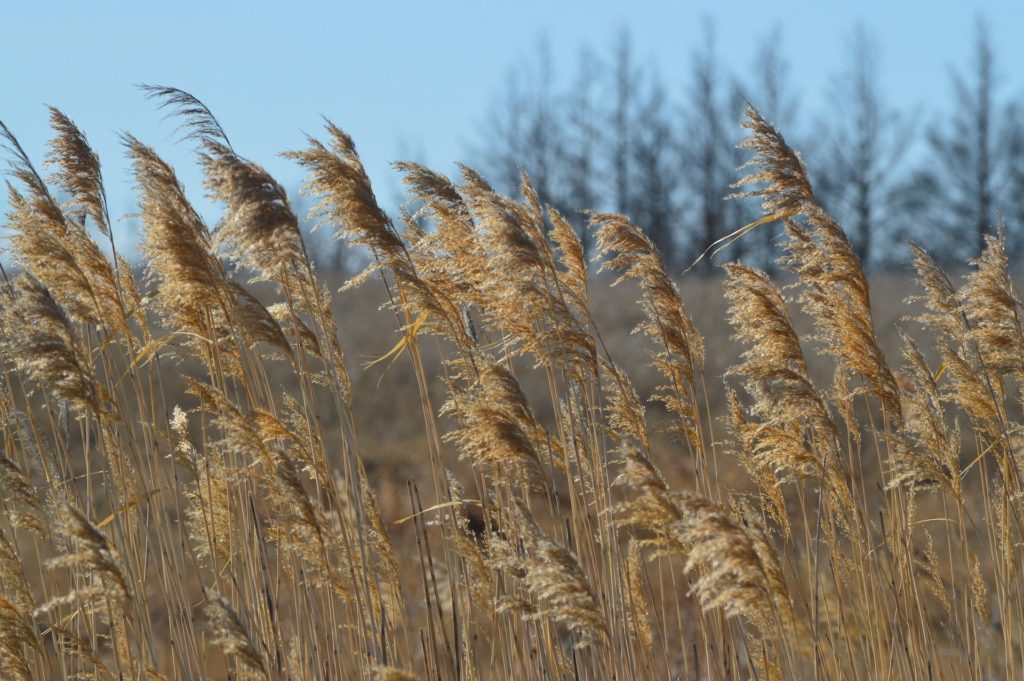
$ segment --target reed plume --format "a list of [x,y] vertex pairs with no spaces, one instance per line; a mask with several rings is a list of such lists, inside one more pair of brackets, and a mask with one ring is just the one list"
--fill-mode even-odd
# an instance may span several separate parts
[[[754,399],[747,416],[737,400],[733,401],[732,427],[741,445],[741,454],[750,454],[752,473],[766,482],[760,467],[769,467],[778,477],[778,484],[793,480],[819,479],[832,493],[830,499],[835,505],[833,518],[846,525],[856,510],[840,462],[840,434],[826,402],[810,379],[805,357],[782,295],[763,272],[741,264],[726,265],[728,277],[725,289],[735,339],[743,344],[742,362],[728,372],[744,377],[747,392]],[[760,491],[772,501],[773,513],[785,528],[778,497],[763,485]]]
[[635,449],[625,461],[625,468],[616,483],[632,490],[633,497],[620,503],[618,513],[621,523],[649,534],[639,542],[641,546],[653,548],[658,556],[678,555],[684,558],[686,570],[693,573],[692,589],[706,609],[721,607],[729,616],[741,615],[759,627],[763,635],[770,636],[772,631],[782,634],[778,627],[789,624],[792,614],[784,573],[775,550],[764,536],[750,524],[742,522],[722,506],[693,494],[671,491],[651,461]]
[[754,155],[744,166],[755,169],[737,182],[735,186],[762,185],[758,188],[733,194],[735,198],[755,197],[761,199],[764,216],[783,221],[789,238],[785,245],[788,254],[780,259],[780,263],[795,273],[802,285],[800,301],[804,309],[815,321],[817,333],[815,339],[822,343],[826,353],[854,376],[863,376],[869,389],[879,400],[887,415],[898,427],[903,424],[898,386],[877,343],[872,316],[868,282],[850,241],[839,225],[820,205],[815,196],[803,161],[786,143],[782,135],[753,108],[748,106],[743,124],[751,133],[739,146],[753,151]]
[[89,144],[84,133],[60,110],[50,106],[50,123],[57,135],[51,143],[46,165],[58,168],[52,177],[58,186],[71,196],[70,212],[85,214],[103,235],[109,236],[111,231],[110,221],[99,158]]
[[593,588],[572,552],[547,538],[530,512],[521,501],[516,500],[512,513],[520,545],[517,549],[502,543],[501,539],[493,535],[489,537],[490,558],[496,566],[520,576],[530,598],[525,604],[510,598],[499,609],[515,609],[523,611],[528,619],[548,618],[568,625],[576,636],[575,647],[581,647],[605,641],[608,633],[605,619],[601,611]]
[[266,664],[242,622],[228,601],[214,591],[207,591],[203,612],[212,643],[221,648],[225,656],[237,662],[243,678],[268,679]]
[[86,355],[66,313],[43,284],[29,273],[18,278],[15,297],[8,300],[3,316],[5,336],[4,352],[14,366],[27,373],[39,387],[43,387],[57,399],[66,400],[81,413],[98,414],[102,407],[102,391],[96,379],[91,362]]
[[39,607],[37,613],[49,612],[56,607],[81,601],[105,603],[104,608],[111,619],[120,616],[120,609],[112,611],[115,606],[119,608],[132,597],[133,591],[125,573],[121,556],[106,537],[81,511],[70,505],[65,505],[62,510],[60,530],[69,540],[73,550],[53,558],[46,565],[51,570],[65,568],[74,571],[80,570],[94,581],[90,585],[76,588],[63,596],[55,598]]
[[26,613],[12,602],[0,597],[0,662],[6,676],[14,681],[32,681],[36,678],[33,674],[29,665],[29,657],[25,654],[25,650],[32,650],[38,654],[42,654],[42,646],[38,636],[29,621]]
[[663,349],[652,353],[653,363],[667,381],[659,390],[657,397],[678,420],[676,427],[680,435],[700,451],[703,446],[699,417],[696,411],[696,373],[704,354],[703,342],[684,307],[676,285],[670,278],[660,255],[646,234],[622,215],[594,213],[590,215],[590,226],[595,229],[598,252],[602,258],[601,271],[608,270],[619,272],[619,277],[612,285],[628,280],[637,281],[644,293],[641,304],[646,318],[633,332],[641,332]]
[[146,257],[150,274],[155,280],[155,298],[159,311],[167,317],[169,326],[185,330],[205,338],[208,326],[207,312],[215,307],[223,311],[223,270],[212,253],[211,239],[208,228],[188,200],[174,170],[149,147],[131,135],[125,135],[123,139],[129,155],[140,200],[139,205],[143,229],[140,249]]
[[[12,230],[11,251],[17,261],[48,287],[73,318],[99,325],[121,322],[124,316],[119,310],[118,277],[111,264],[88,233],[82,221],[65,212],[12,133],[0,122],[0,147],[9,155],[10,173],[26,192],[20,192],[8,181],[8,191],[11,210],[8,215],[8,225]],[[66,172],[77,172],[80,162],[90,166],[90,161],[76,158],[75,154],[90,155],[83,136],[67,142],[74,125],[62,115],[54,114],[53,121],[59,136],[52,142],[52,161],[67,168]],[[87,214],[91,206],[101,210],[100,198],[93,195],[87,197],[77,192],[102,192],[98,164],[84,171],[96,173],[88,179],[69,181],[63,173],[57,173],[57,180],[75,196]],[[67,144],[75,145],[74,152],[66,148]]]

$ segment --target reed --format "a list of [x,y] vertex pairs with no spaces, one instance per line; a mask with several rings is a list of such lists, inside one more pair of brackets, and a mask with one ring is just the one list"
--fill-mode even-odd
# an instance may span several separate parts
[[[781,281],[743,263],[726,264],[722,283],[732,337],[703,338],[681,296],[690,281],[674,277],[641,227],[620,214],[588,213],[598,251],[588,264],[577,231],[523,179],[517,196],[503,196],[469,167],[452,179],[413,163],[396,163],[415,211],[396,223],[380,206],[350,136],[333,124],[288,157],[308,171],[314,219],[369,258],[370,267],[333,292],[309,255],[287,192],[261,165],[244,157],[203,102],[174,87],[145,88],[178,121],[223,216],[207,226],[170,166],[146,143],[125,134],[142,226],[142,267],[136,270],[118,256],[98,157],[68,115],[51,108],[54,137],[42,176],[7,127],[0,128],[10,167],[7,258],[16,269],[0,291],[0,487],[0,664],[6,678],[490,679],[1012,679],[1024,674],[1024,488],[1020,471],[1024,328],[1002,231],[990,236],[960,288],[920,247],[913,247],[917,286],[898,368],[883,353],[868,279],[840,225],[820,206],[801,158],[754,108],[745,115],[751,161],[738,195],[760,198],[765,222],[782,223]],[[422,409],[378,417],[423,424],[422,477],[409,479],[402,517],[381,506],[381,482],[357,407],[366,396],[353,387],[339,335],[335,298],[382,280],[399,342],[392,348],[354,349],[409,366]],[[595,294],[610,285],[604,269],[639,296],[635,344],[645,347],[657,386],[639,391],[602,334]],[[707,375],[704,360],[732,341],[742,352],[724,375]],[[708,381],[724,382],[725,402],[710,400]]]

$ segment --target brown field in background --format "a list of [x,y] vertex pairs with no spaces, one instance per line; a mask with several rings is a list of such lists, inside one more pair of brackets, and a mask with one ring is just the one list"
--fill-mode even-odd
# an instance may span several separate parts
[[[421,409],[414,372],[407,357],[367,367],[403,338],[394,315],[382,309],[389,300],[386,286],[378,279],[336,297],[335,312],[353,383],[353,392],[360,396],[353,409],[359,426],[362,453],[385,510],[402,518],[410,512],[404,486],[409,479],[420,479],[429,466],[428,448],[421,423],[401,417]],[[613,359],[625,369],[641,397],[649,399],[660,379],[650,364],[647,344],[632,331],[643,319],[637,302],[642,293],[629,281],[611,288],[614,278],[603,273],[593,279],[592,307],[597,327]],[[724,373],[737,363],[742,346],[732,340],[721,276],[688,275],[677,278],[678,289],[696,327],[706,339],[715,339],[706,352],[703,370],[711,413],[722,414],[724,405]],[[913,336],[920,335],[920,325],[908,318],[920,310],[916,304],[906,304],[905,299],[920,293],[910,272],[882,272],[871,278],[873,305],[880,346],[889,358],[900,358],[899,328]],[[680,482],[691,476],[693,463],[678,443],[663,434],[655,437],[659,463]],[[545,383],[525,364],[519,378],[539,419],[550,429],[553,418]],[[427,342],[422,350],[432,378],[430,392],[437,402],[443,401],[444,391],[436,346]],[[663,410],[652,404],[650,414],[654,431],[669,418]],[[288,371],[279,376],[271,372],[271,379],[287,389],[293,379]],[[345,277],[326,272],[324,279],[335,289],[343,285]],[[810,321],[797,317],[801,334],[809,333]],[[817,378],[827,377],[828,363],[821,361]],[[328,427],[337,427],[327,412],[321,415]],[[390,509],[387,500],[393,499],[398,508]],[[449,452],[454,460],[458,452]]]

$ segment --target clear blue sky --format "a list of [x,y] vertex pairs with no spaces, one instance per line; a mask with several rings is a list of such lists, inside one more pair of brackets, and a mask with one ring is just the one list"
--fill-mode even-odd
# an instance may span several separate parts
[[304,146],[304,133],[320,133],[320,116],[329,117],[353,135],[383,203],[390,205],[399,185],[387,163],[409,156],[447,172],[455,161],[467,159],[492,96],[501,88],[509,68],[525,59],[545,35],[560,73],[569,77],[584,43],[603,53],[622,25],[630,27],[639,60],[656,65],[667,82],[684,83],[690,53],[700,42],[706,16],[715,23],[718,49],[725,66],[742,74],[749,67],[759,41],[775,24],[781,26],[793,84],[801,94],[808,121],[821,111],[830,76],[842,68],[846,35],[858,20],[869,26],[880,41],[885,92],[896,107],[940,109],[949,102],[948,70],[969,60],[977,14],[987,17],[1005,94],[1019,95],[1024,87],[1024,1],[983,2],[864,0],[857,2],[697,2],[581,2],[332,2],[149,2],[0,0],[0,117],[40,163],[49,134],[45,103],[59,107],[82,127],[101,156],[112,210],[119,215],[130,211],[133,197],[117,133],[128,130],[154,146],[171,162],[211,223],[217,215],[202,198],[201,179],[185,145],[174,145],[173,127],[132,85],[142,82],[178,86],[203,99],[221,120],[238,152],[265,165],[287,187],[298,187],[301,171],[276,153]]

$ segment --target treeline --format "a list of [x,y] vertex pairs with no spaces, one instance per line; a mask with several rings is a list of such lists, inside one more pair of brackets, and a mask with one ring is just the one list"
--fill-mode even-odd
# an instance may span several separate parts
[[[897,112],[881,84],[880,45],[868,29],[858,25],[845,38],[844,68],[832,78],[825,109],[809,114],[791,80],[783,36],[778,29],[766,34],[749,69],[740,75],[725,68],[710,22],[705,26],[703,41],[691,51],[687,73],[666,75],[642,61],[627,29],[605,48],[583,47],[573,73],[562,79],[544,40],[526,61],[513,69],[491,103],[473,161],[501,191],[515,191],[521,168],[529,174],[542,199],[571,219],[588,242],[579,208],[591,207],[625,213],[645,229],[675,270],[692,262],[710,244],[757,218],[760,208],[749,199],[728,200],[744,156],[734,143],[742,136],[737,124],[748,101],[804,152],[819,200],[841,220],[865,265],[882,267],[905,261],[907,240],[920,242],[942,262],[961,262],[980,253],[984,235],[1005,224],[1010,244],[1019,250],[1024,230],[1024,112],[1019,99],[1004,96],[986,23],[977,21],[972,58],[951,69],[952,101],[950,106],[926,112]],[[770,268],[774,255],[770,240],[780,232],[778,225],[764,225],[731,246],[728,257]]]

